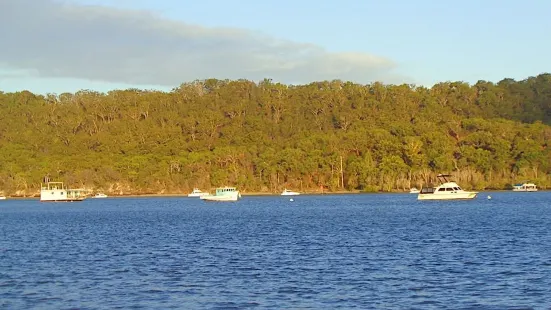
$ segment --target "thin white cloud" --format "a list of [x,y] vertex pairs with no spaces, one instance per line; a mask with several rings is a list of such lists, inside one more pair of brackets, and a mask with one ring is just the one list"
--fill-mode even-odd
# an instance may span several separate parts
[[250,31],[230,28],[208,28],[165,19],[150,12],[99,6],[87,6],[57,2],[52,0],[1,0],[0,5],[0,27],[4,33],[0,50],[0,67],[33,72],[42,77],[57,78],[76,78],[119,83],[176,86],[183,82],[208,78],[219,78],[259,80],[269,78],[286,83],[307,83],[312,81],[340,79],[364,83],[379,81],[392,83],[406,81],[401,77],[392,73],[396,66],[390,59],[363,53],[331,53],[316,45],[277,39]]

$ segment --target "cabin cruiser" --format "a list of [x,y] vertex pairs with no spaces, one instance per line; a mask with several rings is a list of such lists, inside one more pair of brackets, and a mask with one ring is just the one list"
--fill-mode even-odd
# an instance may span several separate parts
[[513,187],[513,191],[531,192],[535,192],[538,191],[537,186],[533,183],[524,183],[522,184],[515,184]]
[[94,196],[92,197],[95,198],[107,198],[108,196],[106,194],[102,193],[98,193]]
[[465,191],[455,182],[447,180],[451,175],[438,174],[437,177],[441,184],[436,187],[423,187],[418,196],[418,200],[445,200],[468,199],[472,199],[477,196],[478,192],[472,191]]
[[186,196],[189,197],[199,197],[209,195],[209,193],[203,192],[197,188],[194,188],[192,192]]
[[280,194],[284,196],[293,195],[300,195],[300,193],[299,192],[295,192],[290,190],[284,189],[284,191]]
[[241,195],[239,191],[234,187],[222,187],[220,188],[216,188],[215,193],[214,195],[209,195],[211,194],[200,196],[201,201],[202,200],[209,201],[236,201],[240,199]]

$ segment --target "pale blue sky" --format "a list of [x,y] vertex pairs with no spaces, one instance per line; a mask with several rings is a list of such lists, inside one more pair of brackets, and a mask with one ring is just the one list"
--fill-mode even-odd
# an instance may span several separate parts
[[[55,45],[64,51],[90,55],[76,59],[69,52],[61,63],[53,48],[48,52],[37,46],[21,46],[36,51],[23,53],[17,50],[17,38],[10,37],[15,45],[9,55],[0,54],[0,90],[11,91],[26,89],[41,93],[93,89],[101,91],[126,87],[172,89],[180,83],[208,77],[221,78],[243,78],[258,80],[263,76],[286,83],[307,83],[313,80],[338,78],[363,83],[379,80],[385,83],[412,83],[429,86],[440,81],[464,81],[473,83],[481,79],[496,82],[504,78],[522,79],[545,72],[551,72],[551,1],[471,0],[458,1],[400,0],[373,1],[365,0],[314,1],[310,0],[249,1],[211,0],[194,1],[158,0],[74,0],[66,2],[90,5],[100,5],[119,9],[117,15],[109,15],[110,8],[97,13],[102,22],[88,24],[84,30],[74,25],[81,20],[54,26],[41,36],[54,36],[70,27],[74,32],[55,38]],[[57,23],[66,9],[49,0],[5,0],[9,3],[38,2],[49,12],[55,19],[45,20],[41,27]],[[142,16],[136,19],[134,9],[148,11],[159,15],[150,19]],[[225,28],[245,29],[245,34],[239,37],[224,33]],[[190,34],[189,24],[207,28],[216,27],[205,32]],[[26,25],[22,29],[28,37],[38,32]],[[151,23],[134,33],[129,27]],[[93,54],[94,46],[110,46]],[[316,49],[312,54],[306,44],[310,44]],[[285,41],[274,48],[276,39]],[[208,56],[204,52],[205,44],[209,45]],[[124,25],[118,24],[121,19],[127,19]],[[175,22],[170,24],[160,23],[168,20]],[[245,50],[235,45],[248,46]],[[132,48],[125,45],[127,39]]]

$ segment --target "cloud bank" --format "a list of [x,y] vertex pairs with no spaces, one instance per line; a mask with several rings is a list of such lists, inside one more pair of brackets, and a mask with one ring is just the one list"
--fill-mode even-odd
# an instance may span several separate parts
[[0,53],[0,69],[8,69],[47,78],[75,78],[118,83],[176,86],[183,82],[206,78],[233,79],[243,78],[256,81],[267,78],[286,83],[307,83],[313,81],[339,79],[365,83],[380,81],[391,83],[403,82],[403,78],[392,73],[396,66],[391,60],[364,53],[331,53],[316,45],[282,40],[246,30],[229,28],[209,28],[166,19],[147,11],[129,10],[98,6],[84,6],[48,0],[1,0],[0,5],[0,27],[3,31]]

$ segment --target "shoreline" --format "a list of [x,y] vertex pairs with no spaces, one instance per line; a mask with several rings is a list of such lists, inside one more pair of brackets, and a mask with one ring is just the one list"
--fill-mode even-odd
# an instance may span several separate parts
[[[409,191],[374,192],[352,191],[325,191],[323,192],[319,191],[317,192],[300,192],[300,196],[329,195],[340,195],[363,194],[369,195],[370,194],[405,194],[416,195],[418,194],[409,193]],[[174,194],[133,194],[111,195],[107,194],[107,198],[94,198],[94,196],[87,196],[85,200],[92,199],[121,198],[140,198],[157,197],[161,198],[165,197],[168,198],[172,197],[179,198],[191,198],[195,199],[199,197],[188,197],[187,194],[172,193]],[[247,192],[245,193],[240,193],[244,196],[278,196],[287,197],[287,196],[282,196],[281,193],[253,192]],[[41,197],[38,195],[34,196],[5,196],[7,200],[23,200],[27,199],[32,200],[37,200]],[[479,190],[478,193],[487,192],[500,192],[525,193],[511,190]],[[550,189],[538,189],[538,192],[546,192]],[[293,198],[295,196],[288,196]]]

